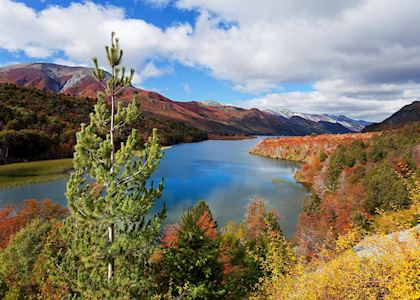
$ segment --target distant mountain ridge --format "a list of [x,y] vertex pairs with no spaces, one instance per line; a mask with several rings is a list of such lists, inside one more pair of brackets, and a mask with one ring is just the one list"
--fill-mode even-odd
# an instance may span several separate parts
[[[203,103],[195,101],[187,102],[180,102],[171,100],[155,92],[129,87],[122,97],[128,101],[133,93],[137,93],[139,98],[142,112],[146,115],[160,119],[177,121],[213,134],[276,135],[305,135],[313,133],[348,133],[356,130],[343,126],[342,122],[332,121],[328,119],[316,119],[298,115],[290,117],[263,111],[254,108],[246,109],[228,105],[224,105],[214,101],[208,101]],[[102,89],[100,84],[91,75],[93,69],[84,67],[71,67],[48,63],[32,63],[9,66],[0,68],[0,83],[12,83],[19,86],[30,87],[74,96],[95,98],[97,91]]]
[[379,131],[383,130],[394,129],[398,128],[408,123],[416,122],[420,122],[420,101],[415,101],[410,104],[405,106],[395,113],[383,121],[379,123],[375,123],[370,125],[363,129],[363,132]]
[[358,132],[368,125],[372,124],[372,122],[361,120],[352,119],[343,115],[337,115],[339,116],[334,115],[324,114],[314,114],[295,112],[288,109],[283,109],[279,111],[269,110],[267,111],[273,114],[277,114],[290,119],[291,118],[296,116],[308,120],[315,122],[319,122],[338,123],[352,131]]

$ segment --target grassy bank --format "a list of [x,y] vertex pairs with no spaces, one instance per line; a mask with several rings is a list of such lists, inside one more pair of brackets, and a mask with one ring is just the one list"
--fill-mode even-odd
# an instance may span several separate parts
[[0,166],[0,189],[5,188],[30,184],[50,181],[64,177],[65,177],[72,168],[72,159],[59,159],[57,160],[50,160],[30,162],[10,164]]
[[[27,162],[4,165],[0,165],[0,189],[38,183],[51,181],[65,177],[72,168],[72,158],[62,159]],[[167,150],[171,148],[171,146],[163,146],[162,151]]]

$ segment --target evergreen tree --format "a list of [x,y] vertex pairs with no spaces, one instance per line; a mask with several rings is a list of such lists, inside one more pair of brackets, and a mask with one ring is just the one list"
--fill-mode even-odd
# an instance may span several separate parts
[[182,294],[184,299],[221,299],[226,292],[222,284],[223,276],[223,264],[220,257],[220,245],[216,229],[217,225],[208,206],[204,201],[200,201],[186,211],[175,226],[172,226],[167,229],[163,238],[163,281],[164,289],[172,288],[176,291],[179,289],[183,290]]
[[379,165],[373,168],[365,179],[365,184],[368,197],[366,203],[366,208],[369,213],[373,214],[377,212],[377,208],[386,211],[403,209],[409,206],[411,201],[409,196],[409,192],[405,186],[403,181],[389,165],[385,161]]
[[[105,47],[109,66],[111,71],[110,75],[99,68],[97,59],[93,58],[94,66],[93,75],[104,86],[104,92],[98,92],[98,100],[90,117],[90,125],[82,124],[81,129],[77,134],[77,142],[74,155],[74,170],[68,182],[66,195],[71,214],[62,229],[63,249],[55,254],[55,264],[59,266],[57,279],[67,282],[75,295],[84,298],[144,298],[152,294],[151,287],[152,281],[150,272],[151,262],[150,257],[155,248],[165,210],[146,221],[150,210],[161,195],[163,188],[163,178],[156,189],[149,179],[161,159],[161,150],[155,129],[144,148],[140,149],[135,128],[124,141],[123,136],[130,124],[138,117],[136,97],[125,108],[121,101],[116,102],[126,87],[130,86],[134,70],[127,75],[124,67],[120,68],[123,52],[119,47],[118,40],[112,32],[110,46]],[[117,139],[122,142],[117,146]],[[110,109],[106,103],[110,103]]]
[[329,177],[329,185],[330,187],[333,191],[337,189],[339,185],[340,176],[342,171],[346,164],[346,150],[344,146],[343,145],[339,145],[335,151],[332,154],[330,158]]

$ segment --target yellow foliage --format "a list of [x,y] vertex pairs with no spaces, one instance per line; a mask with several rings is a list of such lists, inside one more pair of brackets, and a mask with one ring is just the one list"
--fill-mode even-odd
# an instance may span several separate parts
[[[419,227],[410,231],[410,238],[405,243],[393,237],[399,235],[387,236],[377,236],[367,239],[362,244],[367,250],[362,253],[356,252],[352,249],[346,251],[334,259],[319,266],[314,270],[299,262],[293,270],[280,276],[273,276],[270,281],[266,279],[257,294],[251,299],[338,299],[420,299],[420,268]],[[338,248],[344,249],[351,245],[357,234],[352,232],[336,244]]]
[[265,275],[260,278],[259,282],[256,286],[256,291],[251,295],[249,299],[263,299],[274,300],[278,288],[284,286],[284,282],[295,268],[295,256],[290,245],[286,240],[282,233],[277,230],[274,230],[268,225],[268,240],[265,249],[265,254],[263,257],[259,255],[258,251],[250,253],[253,258],[260,263]]

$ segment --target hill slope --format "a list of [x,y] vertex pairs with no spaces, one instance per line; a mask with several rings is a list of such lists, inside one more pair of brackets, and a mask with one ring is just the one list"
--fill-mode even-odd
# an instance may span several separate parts
[[410,104],[405,106],[382,122],[369,125],[363,129],[363,132],[378,131],[398,128],[405,124],[413,122],[420,122],[420,101],[415,101]]
[[[351,132],[351,130],[343,126],[338,126],[334,123],[326,122],[321,123],[316,121],[303,119],[289,118],[256,109],[246,109],[224,105],[216,105],[212,103],[188,102],[181,102],[173,101],[157,93],[143,90],[130,86],[123,97],[128,100],[133,93],[138,93],[142,110],[146,115],[163,120],[171,120],[184,123],[188,125],[210,133],[281,135],[304,135],[312,133],[340,133]],[[92,98],[96,96],[96,91],[102,89],[91,75],[91,69],[82,67],[70,67],[46,63],[34,63],[32,64],[22,64],[0,68],[0,83],[12,83],[19,86],[30,87],[73,96]]]
[[[71,157],[75,143],[75,133],[80,127],[80,123],[89,121],[89,114],[93,109],[94,101],[89,98],[76,97],[30,88],[18,87],[12,84],[0,84],[0,164],[8,162],[54,158]],[[153,129],[157,127],[160,140],[163,145],[169,145],[178,143],[199,141],[207,139],[207,133],[198,129],[173,120],[161,120],[148,116],[141,116],[134,122],[133,126],[139,129],[139,138],[144,142]]]

